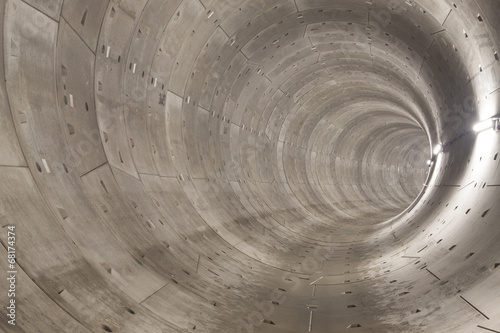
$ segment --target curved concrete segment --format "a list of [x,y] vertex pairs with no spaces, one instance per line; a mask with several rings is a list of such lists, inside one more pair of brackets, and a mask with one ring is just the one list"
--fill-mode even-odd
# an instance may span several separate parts
[[0,3],[1,30],[0,103],[0,232],[1,301],[0,332],[345,332],[500,332],[500,234],[498,202],[500,184],[499,133],[491,126],[479,134],[471,130],[475,123],[498,115],[500,79],[500,4],[494,0],[370,0],[7,0]]

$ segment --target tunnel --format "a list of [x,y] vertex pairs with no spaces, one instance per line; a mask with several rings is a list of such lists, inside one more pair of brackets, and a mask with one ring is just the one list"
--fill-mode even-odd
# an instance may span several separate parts
[[0,76],[0,241],[2,332],[244,333],[365,332],[485,333],[500,332],[500,215],[499,120],[500,58],[500,2],[491,0],[219,0],[0,0]]

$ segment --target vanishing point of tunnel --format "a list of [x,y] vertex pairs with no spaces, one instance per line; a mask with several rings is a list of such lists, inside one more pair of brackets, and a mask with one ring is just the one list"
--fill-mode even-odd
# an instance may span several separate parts
[[340,332],[477,333],[500,332],[500,126],[500,0],[0,0],[0,307],[0,332],[83,333],[95,332],[150,333],[336,333]]

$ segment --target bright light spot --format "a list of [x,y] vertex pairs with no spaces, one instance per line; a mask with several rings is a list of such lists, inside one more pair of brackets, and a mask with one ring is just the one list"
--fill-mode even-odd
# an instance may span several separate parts
[[427,160],[427,165],[429,165],[430,166],[432,162],[430,161],[432,160]]
[[481,132],[492,128],[492,121],[493,120],[489,119],[478,123],[473,126],[473,130],[476,132]]
[[437,144],[434,149],[433,152],[435,155],[439,154],[442,150],[442,146],[441,144]]

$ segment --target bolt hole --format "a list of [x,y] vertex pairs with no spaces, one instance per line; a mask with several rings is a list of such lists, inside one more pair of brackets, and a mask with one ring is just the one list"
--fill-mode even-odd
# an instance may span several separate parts
[[104,331],[109,332],[113,332],[111,328],[106,325],[102,325],[101,327]]

